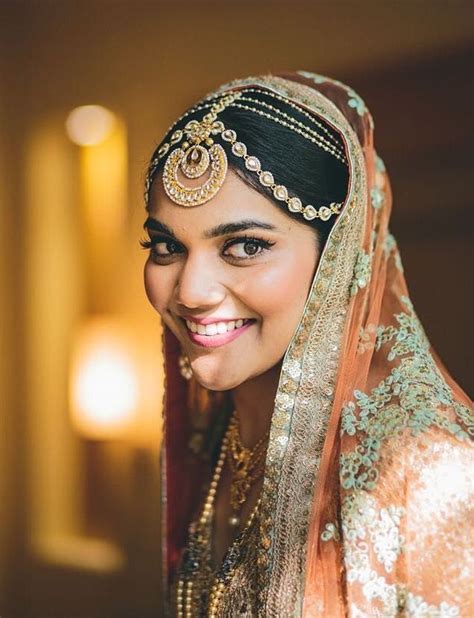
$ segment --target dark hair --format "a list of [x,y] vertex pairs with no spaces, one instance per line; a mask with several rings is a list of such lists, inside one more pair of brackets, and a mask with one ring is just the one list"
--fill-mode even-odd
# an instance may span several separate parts
[[[349,172],[347,165],[302,135],[271,119],[251,111],[237,107],[229,106],[219,113],[218,117],[228,129],[232,129],[236,132],[238,140],[245,144],[249,154],[258,157],[262,165],[262,169],[271,171],[276,183],[286,186],[290,197],[297,196],[304,205],[311,204],[316,208],[327,206],[332,202],[341,203],[345,200],[348,188]],[[306,220],[301,213],[293,213],[288,210],[286,203],[276,199],[271,190],[261,184],[257,175],[246,168],[244,159],[236,156],[231,152],[229,143],[217,138],[226,151],[230,168],[251,187],[273,201],[283,212],[301,223],[305,223],[316,230],[319,242],[323,245],[337,217],[333,215],[326,223],[320,219]],[[251,98],[273,106],[305,126],[309,127],[338,145],[340,150],[344,152],[344,143],[339,133],[320,117],[317,118],[319,128],[300,110],[262,91],[252,91]],[[155,151],[154,158],[160,146],[169,140],[170,134],[177,129],[181,129],[192,119],[200,120],[209,109],[190,112],[176,123]],[[284,116],[279,115],[256,103],[251,106],[284,120]],[[162,169],[166,157],[162,158],[155,174]]]

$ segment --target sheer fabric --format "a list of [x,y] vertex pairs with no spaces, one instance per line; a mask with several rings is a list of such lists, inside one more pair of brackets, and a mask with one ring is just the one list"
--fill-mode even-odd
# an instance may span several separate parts
[[[383,162],[374,149],[374,123],[362,99],[350,88],[332,79],[301,71],[293,75],[254,77],[224,85],[218,92],[253,85],[273,90],[333,125],[343,137],[350,166],[350,185],[346,202],[324,248],[301,319],[285,354],[273,413],[260,512],[249,538],[253,550],[245,553],[223,600],[221,616],[470,616],[474,615],[472,541],[472,441],[474,422],[469,399],[453,381],[433,351],[411,304],[396,243],[388,228],[392,203],[389,179]],[[209,463],[194,456],[188,445],[193,432],[193,411],[189,409],[190,385],[178,373],[179,344],[169,330],[164,329],[163,346],[166,378],[164,443],[162,448],[164,573],[167,588],[172,580],[186,537],[187,526],[201,499],[201,485],[208,476]],[[210,415],[208,434],[212,436],[219,410]]]

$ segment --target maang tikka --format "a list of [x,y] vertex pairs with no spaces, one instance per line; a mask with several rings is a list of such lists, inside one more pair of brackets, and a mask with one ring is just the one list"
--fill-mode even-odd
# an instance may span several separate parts
[[[194,207],[205,203],[215,196],[223,184],[228,170],[228,161],[226,153],[222,145],[215,143],[214,138],[218,136],[230,145],[232,154],[244,160],[246,168],[257,175],[261,184],[270,189],[277,200],[285,202],[290,212],[302,214],[305,219],[310,220],[318,218],[324,221],[340,213],[343,203],[335,203],[317,208],[311,205],[304,205],[298,197],[290,197],[286,186],[276,183],[272,173],[262,169],[261,162],[257,157],[248,154],[246,144],[239,142],[235,130],[226,128],[217,115],[229,107],[238,107],[266,117],[298,133],[316,144],[347,165],[346,157],[339,147],[310,127],[304,125],[287,114],[268,104],[243,96],[254,90],[229,92],[212,103],[204,103],[193,110],[208,109],[201,121],[195,119],[188,122],[184,127],[173,132],[169,140],[161,146],[148,174],[146,193],[147,197],[154,172],[162,158],[168,155],[164,166],[162,180],[164,189],[167,195],[174,203],[186,207]],[[188,187],[183,184],[179,178],[180,173],[186,178],[194,181],[205,176],[205,180],[201,184]],[[265,106],[273,111],[273,115],[267,112],[248,105],[248,101]],[[276,98],[281,98],[273,93],[265,93]],[[177,147],[169,152],[173,145]]]

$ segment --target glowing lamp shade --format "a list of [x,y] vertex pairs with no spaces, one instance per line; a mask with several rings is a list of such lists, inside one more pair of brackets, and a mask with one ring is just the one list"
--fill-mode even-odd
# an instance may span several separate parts
[[98,105],[86,105],[75,108],[71,111],[66,121],[66,130],[69,137],[73,142],[81,146],[93,146],[99,144],[109,137],[115,125],[115,116],[110,110]]
[[144,436],[159,435],[159,399],[160,381],[155,377],[151,384],[147,376],[151,368],[156,368],[156,363],[143,358],[144,339],[125,322],[112,318],[93,318],[86,321],[78,331],[75,343],[71,368],[70,387],[70,402],[73,425],[81,434],[93,439],[107,439],[122,438],[136,440]]

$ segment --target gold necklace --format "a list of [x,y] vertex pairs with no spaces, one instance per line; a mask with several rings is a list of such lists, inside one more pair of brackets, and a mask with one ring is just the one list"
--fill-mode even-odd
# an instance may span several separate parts
[[229,525],[236,528],[240,525],[240,512],[243,505],[246,501],[253,485],[264,473],[264,469],[266,450],[266,443],[269,435],[269,431],[262,437],[252,449],[244,447],[241,441],[238,419],[235,410],[229,422],[228,437],[230,450],[229,465],[232,475],[230,492],[232,497],[230,499],[233,512],[229,519]]
[[[220,453],[218,459],[200,517],[190,525],[188,543],[184,553],[179,571],[176,593],[176,612],[177,618],[192,618],[202,613],[202,595],[203,589],[199,590],[199,584],[200,574],[205,579],[212,572],[209,566],[205,565],[206,557],[210,556],[212,541],[212,523],[214,511],[214,504],[218,485],[229,448],[229,435],[231,428],[230,424],[222,441]],[[256,517],[260,503],[260,498],[254,507],[245,527],[236,537],[226,554],[221,566],[212,579],[207,606],[207,617],[213,618],[217,616],[226,585],[234,571],[240,551],[241,543]],[[197,590],[194,583],[198,583]],[[234,412],[232,418],[236,417]]]

